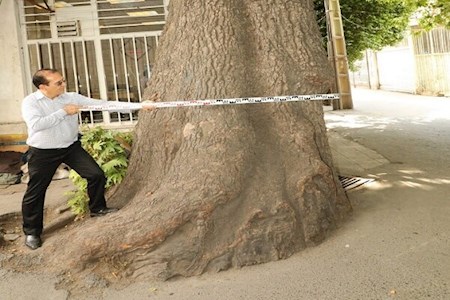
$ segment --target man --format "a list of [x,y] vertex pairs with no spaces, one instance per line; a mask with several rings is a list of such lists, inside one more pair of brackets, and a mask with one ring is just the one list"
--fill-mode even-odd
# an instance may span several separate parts
[[[29,182],[22,201],[23,229],[25,236],[25,245],[34,250],[42,245],[41,235],[43,228],[43,217],[44,203],[46,191],[58,166],[63,162],[76,171],[81,177],[86,178],[88,182],[89,208],[91,217],[101,216],[118,211],[117,209],[107,207],[104,195],[106,179],[104,173],[95,161],[81,146],[78,136],[78,113],[83,106],[100,104],[105,105],[111,104],[115,107],[127,104],[122,103],[91,99],[78,94],[65,92],[65,81],[61,74],[56,69],[41,69],[33,75],[33,84],[39,89],[25,98],[22,104],[22,116],[26,123],[28,131],[27,143],[29,147],[28,165],[29,173]],[[144,107],[149,111],[155,107],[150,104]]]

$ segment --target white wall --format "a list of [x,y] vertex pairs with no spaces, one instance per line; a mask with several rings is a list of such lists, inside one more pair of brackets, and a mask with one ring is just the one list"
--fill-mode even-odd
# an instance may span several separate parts
[[377,57],[379,77],[380,87],[383,90],[387,90],[411,93],[416,93],[416,84],[415,79],[416,75],[415,66],[414,55],[410,47],[398,47],[396,48],[386,48],[378,52],[377,53]]
[[5,0],[0,2],[0,97],[0,134],[20,134],[25,133],[25,128],[22,121],[20,108],[21,102],[25,95],[24,86],[24,79],[20,37],[17,9],[17,1]]
[[356,71],[351,73],[351,81],[354,86],[364,86],[373,89],[377,89],[411,93],[417,93],[416,76],[417,75],[414,54],[412,48],[412,43],[409,39],[407,46],[388,47],[376,52],[370,50],[365,53],[364,59],[355,63],[360,68]]
[[378,66],[376,52],[370,50],[366,50],[362,59],[354,63],[356,71],[350,72],[350,79],[353,86],[362,86],[367,87],[371,89],[380,89],[379,77],[378,70]]

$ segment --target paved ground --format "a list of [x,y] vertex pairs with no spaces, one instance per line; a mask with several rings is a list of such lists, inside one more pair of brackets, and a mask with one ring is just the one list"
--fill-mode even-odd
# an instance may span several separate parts
[[[235,270],[166,282],[142,282],[120,289],[113,287],[93,290],[91,294],[71,298],[66,291],[54,289],[55,279],[41,275],[22,274],[0,270],[0,299],[217,299],[420,299],[450,299],[450,156],[448,152],[450,148],[450,99],[418,96],[406,94],[354,89],[354,110],[336,111],[327,111],[325,115],[329,132],[329,139],[336,165],[341,175],[353,175],[377,180],[349,193],[355,211],[350,220],[321,245],[306,250],[286,260]],[[20,185],[0,189],[0,215],[19,209],[24,186]],[[54,183],[48,194],[48,204],[54,204],[64,200],[62,190],[70,189],[70,182],[64,180]]]

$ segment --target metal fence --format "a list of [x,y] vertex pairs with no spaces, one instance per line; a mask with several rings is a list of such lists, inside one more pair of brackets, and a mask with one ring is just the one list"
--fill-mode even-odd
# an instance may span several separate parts
[[[120,37],[102,37],[98,40],[74,38],[68,40],[50,41],[29,41],[28,46],[28,52],[30,72],[45,67],[60,69],[66,80],[67,90],[82,94],[92,98],[131,102],[142,102],[142,95],[151,74],[155,51],[158,43],[159,34],[134,34],[125,34]],[[133,112],[128,114],[101,112],[90,112],[80,114],[80,122],[89,124],[117,122],[132,125],[136,120],[136,116]]]
[[443,28],[438,28],[430,31],[421,33],[413,36],[413,47],[415,56],[417,92],[421,94],[443,95],[450,96],[450,30]]
[[[163,0],[117,1],[100,0],[67,0],[63,2],[49,2],[53,11],[46,11],[41,8],[19,2],[19,10],[21,14],[22,36],[27,48],[24,54],[25,62],[30,74],[41,68],[58,68],[65,78],[68,91],[79,93],[92,98],[105,99],[114,101],[137,102],[142,101],[143,92],[150,77],[155,58],[155,53],[167,11],[167,2]],[[134,125],[138,116],[134,113],[91,112],[80,113],[80,123],[94,124],[99,123],[126,125]],[[31,78],[29,78],[28,90],[32,92]]]

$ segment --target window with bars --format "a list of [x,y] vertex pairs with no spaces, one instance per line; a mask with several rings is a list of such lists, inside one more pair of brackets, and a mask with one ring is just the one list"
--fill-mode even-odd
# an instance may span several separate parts
[[[91,0],[70,0],[60,1],[48,0],[44,2],[37,0],[37,5],[33,5],[26,1],[24,1],[23,14],[23,18],[28,40],[48,39],[56,37],[61,37],[58,25],[55,20],[56,11],[60,9],[68,9],[72,7],[76,7],[91,6]],[[77,24],[78,34],[79,36],[79,24]]]

